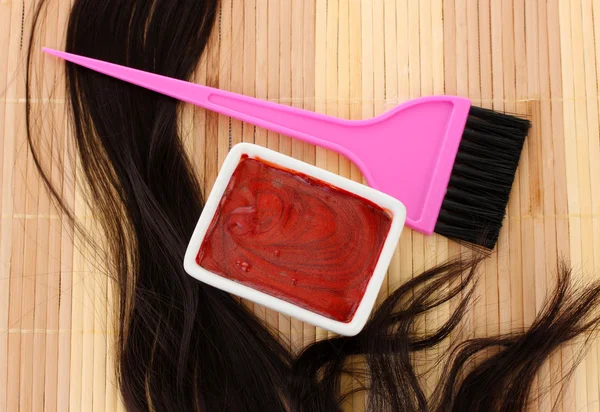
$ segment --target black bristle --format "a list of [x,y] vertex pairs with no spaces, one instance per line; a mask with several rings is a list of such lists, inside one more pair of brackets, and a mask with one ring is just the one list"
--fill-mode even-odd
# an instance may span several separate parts
[[471,107],[448,187],[434,231],[447,237],[492,249],[496,244],[505,214],[508,200],[524,141],[531,126],[530,120],[477,107]]

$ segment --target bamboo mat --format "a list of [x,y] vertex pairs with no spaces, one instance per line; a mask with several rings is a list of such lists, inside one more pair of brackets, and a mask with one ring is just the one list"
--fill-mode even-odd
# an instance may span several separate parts
[[[344,118],[359,119],[379,114],[403,101],[423,95],[447,93],[470,97],[476,105],[528,115],[535,126],[525,146],[498,248],[483,266],[477,297],[463,326],[465,333],[478,336],[521,329],[531,323],[551,285],[559,256],[568,260],[582,279],[597,276],[600,268],[600,157],[598,91],[600,80],[600,0],[222,0],[218,29],[198,67],[194,81]],[[113,370],[112,294],[101,250],[88,247],[61,219],[38,177],[25,141],[25,53],[35,1],[0,0],[0,411],[121,411]],[[333,153],[191,107],[183,108],[182,125],[186,143],[207,192],[210,188],[230,145],[240,141],[256,142],[359,181],[363,180],[356,167]],[[54,60],[35,56],[32,106],[38,115],[35,128],[49,156],[43,159],[67,202],[87,228],[94,231],[95,224],[77,178],[72,141],[66,122],[61,68]],[[548,388],[572,362],[571,346],[556,354],[541,371],[534,389],[533,411],[548,411],[556,401],[558,411],[599,411],[598,345],[593,346],[558,399],[560,387]],[[402,237],[382,292],[382,297],[412,275],[461,252],[461,247],[439,236],[427,237],[407,230]],[[329,333],[255,305],[254,313],[276,328],[296,349]],[[50,0],[35,44],[62,47],[70,2]],[[429,315],[424,327],[434,327],[452,308],[444,307]],[[364,396],[359,394],[348,400],[345,410],[362,411]],[[434,370],[427,380],[434,383],[440,371]]]

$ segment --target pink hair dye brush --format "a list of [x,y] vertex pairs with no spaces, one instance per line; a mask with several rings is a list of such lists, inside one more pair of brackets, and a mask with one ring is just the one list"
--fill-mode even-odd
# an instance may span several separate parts
[[468,99],[451,96],[435,96],[416,99],[400,105],[376,117],[365,120],[345,120],[229,92],[60,51],[44,48],[45,52],[89,69],[266,129],[335,151],[353,161],[362,172],[370,186],[399,199],[407,208],[406,225],[425,234],[436,233],[492,249],[497,241],[524,140],[530,127],[528,120],[472,106]]

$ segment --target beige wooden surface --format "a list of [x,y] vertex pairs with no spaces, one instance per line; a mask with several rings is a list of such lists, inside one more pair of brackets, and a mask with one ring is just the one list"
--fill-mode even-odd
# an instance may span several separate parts
[[[600,0],[222,0],[219,35],[214,35],[196,73],[194,81],[344,118],[360,119],[379,114],[402,101],[424,95],[447,93],[471,97],[476,105],[528,115],[535,125],[524,149],[505,223],[496,251],[484,266],[477,296],[463,327],[466,333],[481,335],[517,330],[529,324],[541,306],[559,257],[567,258],[583,278],[600,273],[600,154],[598,96],[600,76]],[[114,335],[111,329],[111,290],[100,251],[85,246],[61,220],[37,176],[25,139],[24,59],[34,1],[0,0],[0,411],[112,411],[120,409],[111,358]],[[356,180],[363,179],[355,166],[333,153],[189,106],[183,109],[182,126],[188,148],[208,192],[231,143],[242,141],[256,142]],[[36,130],[48,155],[44,160],[67,201],[87,227],[93,230],[94,223],[76,180],[72,143],[66,123],[60,66],[55,61],[35,55],[32,105],[36,114]],[[428,237],[406,230],[395,255],[381,296],[411,276],[460,252],[461,247],[438,236]],[[594,345],[566,387],[556,409],[567,411],[599,411],[598,345]],[[532,410],[547,411],[556,402],[560,388],[547,389],[570,366],[572,349],[566,348],[551,359],[538,376]],[[252,307],[256,315],[278,328],[296,349],[329,333],[257,306]],[[62,47],[70,2],[50,0],[35,44]],[[428,316],[427,323],[430,328],[450,311],[447,306]],[[356,395],[346,404],[346,410],[362,410],[364,395]],[[426,383],[430,388],[438,375],[435,370]]]

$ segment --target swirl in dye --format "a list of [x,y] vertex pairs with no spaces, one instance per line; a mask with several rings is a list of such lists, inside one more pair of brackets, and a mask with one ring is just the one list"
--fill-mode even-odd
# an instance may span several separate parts
[[385,210],[370,201],[311,177],[266,163],[259,159],[245,157],[239,163],[231,178],[197,256],[197,263],[207,270],[332,319],[343,322],[351,321],[362,298],[375,267],[391,225],[391,217]]

